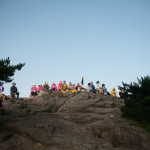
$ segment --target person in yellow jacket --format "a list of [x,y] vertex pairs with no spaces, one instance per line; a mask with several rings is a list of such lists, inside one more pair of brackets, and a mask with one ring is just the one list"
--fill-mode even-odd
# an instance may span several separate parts
[[73,84],[73,89],[70,91],[73,93],[77,93],[77,90],[75,88],[75,84]]
[[63,84],[61,86],[61,92],[65,93],[69,91],[68,87],[65,80],[64,82],[63,80]]
[[110,93],[112,96],[117,97],[117,93],[115,88],[113,88]]

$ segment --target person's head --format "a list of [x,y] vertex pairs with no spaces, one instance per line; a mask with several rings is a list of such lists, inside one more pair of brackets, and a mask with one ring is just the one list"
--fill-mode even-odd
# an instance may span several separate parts
[[102,84],[102,87],[105,87],[105,84]]
[[115,91],[115,88],[113,88],[113,91]]
[[41,82],[40,84],[39,82],[39,86],[42,86]]
[[58,82],[61,84],[62,84],[62,81]]
[[45,85],[48,85],[48,82],[45,82]]
[[78,84],[77,82],[77,86],[80,86],[79,82]]
[[91,82],[91,85],[93,85],[93,82]]
[[65,79],[63,82],[64,86],[66,83]]
[[33,84],[32,87],[35,87],[35,84]]
[[13,86],[16,86],[16,83],[14,81]]
[[53,81],[52,85],[54,86],[55,84]]
[[70,85],[72,85],[70,81],[69,84]]
[[97,81],[96,84],[99,84],[99,81]]
[[88,83],[88,86],[92,85],[90,84],[92,83]]

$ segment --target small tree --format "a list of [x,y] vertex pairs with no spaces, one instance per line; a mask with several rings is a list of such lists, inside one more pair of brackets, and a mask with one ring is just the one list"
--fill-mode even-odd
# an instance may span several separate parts
[[143,123],[148,122],[146,123],[150,123],[150,89],[150,76],[144,76],[146,77],[141,77],[141,79],[138,78],[138,82],[137,83],[135,82],[129,84],[122,82],[122,85],[124,86],[118,86],[119,89],[123,89],[124,91],[123,95],[125,102],[125,107],[124,105],[121,109],[123,113],[124,116],[131,118],[133,118]]
[[22,69],[22,67],[26,64],[24,63],[20,63],[16,65],[10,65],[10,61],[9,57],[5,59],[1,59],[0,62],[0,81],[8,83],[9,82],[13,81],[13,78],[11,78],[15,73],[17,69],[18,71]]

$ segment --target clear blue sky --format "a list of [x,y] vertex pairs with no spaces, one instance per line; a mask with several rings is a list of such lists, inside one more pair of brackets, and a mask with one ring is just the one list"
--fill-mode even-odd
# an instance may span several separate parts
[[[74,83],[80,82],[83,74],[85,78],[85,85],[92,80],[95,83],[98,79],[102,85],[104,82],[109,92],[114,86],[121,85],[122,81],[129,83],[132,81],[136,81],[137,77],[145,76],[150,74],[150,0],[0,0],[0,59],[10,57],[12,64],[16,64],[20,62],[25,62],[26,64],[24,68],[15,74],[14,78],[21,96],[25,97],[29,96],[31,87],[34,82],[37,85],[40,81],[43,85],[46,80],[51,85],[52,81],[57,83],[61,80],[71,81]],[[5,94],[9,94],[11,84],[5,84]]]

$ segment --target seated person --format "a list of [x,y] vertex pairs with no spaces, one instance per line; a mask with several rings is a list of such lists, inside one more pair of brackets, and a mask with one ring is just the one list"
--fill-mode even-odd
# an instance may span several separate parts
[[68,87],[69,91],[73,89],[73,86],[71,82],[70,81]]
[[68,88],[68,87],[65,80],[64,82],[63,80],[63,84],[61,86],[61,92],[65,93],[69,91]]
[[95,88],[98,92],[99,90],[99,93],[102,93],[102,88],[100,86],[100,82],[98,81],[97,80]]
[[73,84],[73,89],[70,91],[73,93],[77,93],[77,90],[75,88],[75,84]]
[[10,93],[12,97],[13,97],[17,96],[17,100],[19,97],[19,93],[16,86],[16,83],[13,83],[11,88],[10,89]]
[[37,96],[37,88],[34,83],[31,88],[31,96],[33,97]]
[[117,93],[115,88],[113,88],[110,93],[112,96],[117,97]]
[[87,90],[89,93],[92,89],[92,88],[90,83],[88,83]]
[[109,95],[105,86],[105,84],[102,84],[102,93],[104,94],[108,94]]
[[43,87],[41,83],[40,82],[37,90],[39,93],[42,89],[43,91]]
[[96,93],[95,86],[94,87],[93,82],[91,82],[90,85],[92,89],[91,88],[90,92]]
[[78,82],[77,85],[75,89],[77,90],[77,93],[80,93],[82,88],[80,84]]
[[43,87],[43,91],[48,92],[49,92],[50,86],[49,88],[48,82],[45,82],[45,83]]
[[52,91],[57,91],[57,88],[54,82],[53,81],[51,88]]
[[57,88],[58,91],[61,91],[62,81],[60,81]]

